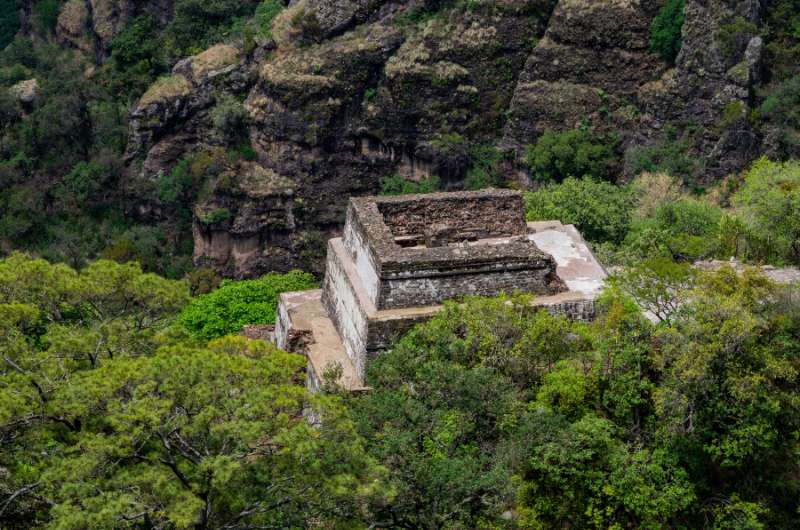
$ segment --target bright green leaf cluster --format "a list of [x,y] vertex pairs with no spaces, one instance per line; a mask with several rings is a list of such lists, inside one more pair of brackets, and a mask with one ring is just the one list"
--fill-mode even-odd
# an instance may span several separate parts
[[193,336],[207,340],[242,331],[242,327],[249,324],[268,324],[274,322],[277,307],[278,295],[283,292],[305,290],[317,287],[317,282],[311,274],[298,271],[294,271],[284,274],[270,273],[256,280],[236,281],[224,281],[216,291],[196,298],[180,313],[179,321]]

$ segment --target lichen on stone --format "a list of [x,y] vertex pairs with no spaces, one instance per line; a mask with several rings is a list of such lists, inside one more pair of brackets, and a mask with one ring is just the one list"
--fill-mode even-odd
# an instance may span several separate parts
[[178,98],[190,94],[192,90],[192,85],[183,75],[172,75],[171,76],[163,77],[156,81],[145,93],[141,98],[139,102],[139,107],[143,107],[155,103],[165,102],[169,100]]
[[193,57],[192,60],[192,72],[195,78],[200,78],[211,72],[222,69],[228,66],[238,63],[239,59],[239,53],[237,49],[232,46],[223,44],[218,44]]

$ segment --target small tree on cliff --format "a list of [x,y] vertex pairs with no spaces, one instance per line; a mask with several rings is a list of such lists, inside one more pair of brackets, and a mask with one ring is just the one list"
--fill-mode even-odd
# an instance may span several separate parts
[[651,46],[652,51],[659,54],[668,63],[673,64],[682,46],[682,37],[681,32],[685,17],[684,10],[685,5],[684,0],[667,0],[653,21],[650,28]]

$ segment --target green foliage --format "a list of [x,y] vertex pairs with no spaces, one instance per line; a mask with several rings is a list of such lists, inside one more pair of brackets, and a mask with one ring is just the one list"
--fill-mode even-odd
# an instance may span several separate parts
[[429,193],[439,191],[440,180],[438,176],[432,175],[424,178],[419,181],[414,181],[408,180],[399,175],[392,175],[392,176],[381,179],[380,184],[381,188],[380,195],[397,195],[423,193]]
[[19,15],[16,0],[0,0],[0,50],[6,47],[13,39],[19,28]]
[[87,162],[81,161],[65,176],[61,188],[62,200],[67,201],[72,209],[78,209],[86,206],[87,202],[97,194],[101,189],[107,178],[104,168],[99,163],[92,161]]
[[631,151],[629,163],[631,168],[631,173],[637,175],[644,172],[658,173],[662,172],[681,179],[686,182],[691,182],[701,169],[701,162],[695,157],[687,153],[690,146],[688,138],[677,138],[675,131],[668,130],[666,139],[647,145],[636,148]]
[[231,212],[226,208],[216,208],[214,209],[203,213],[199,215],[199,219],[203,224],[208,225],[223,222],[229,220],[233,217]]
[[800,74],[800,11],[800,5],[797,0],[774,0],[766,11],[760,28],[763,33],[765,45],[764,64],[768,82],[779,83]]
[[256,27],[256,32],[259,37],[264,40],[268,40],[272,39],[272,23],[276,16],[284,9],[284,3],[280,0],[263,0],[257,7],[255,11],[254,20]]
[[32,15],[35,22],[39,30],[43,33],[49,33],[54,31],[58,20],[58,16],[60,8],[60,4],[59,0],[37,0],[33,6]]
[[503,156],[501,152],[492,145],[479,145],[474,147],[470,151],[470,166],[464,184],[466,189],[471,190],[475,190],[492,187],[500,187],[505,183],[501,165],[503,161]]
[[526,148],[526,162],[534,178],[540,181],[561,181],[568,177],[579,177],[588,176],[600,179],[611,180],[613,170],[619,161],[615,149],[617,141],[610,139],[596,139],[587,131],[579,129],[560,132],[546,131],[535,144]]
[[800,75],[796,75],[779,84],[771,92],[758,109],[757,117],[777,131],[779,154],[785,157],[800,156]]
[[168,70],[163,57],[162,44],[156,23],[150,16],[139,16],[130,21],[114,39],[111,44],[111,59],[106,69],[102,72],[106,77],[111,88],[120,94],[126,95],[132,99],[138,98],[161,75],[165,74]]
[[211,111],[211,118],[215,128],[229,144],[239,144],[247,135],[247,128],[249,120],[249,116],[242,103],[232,96],[228,95],[222,95],[217,101],[215,106]]
[[164,35],[164,41],[167,55],[171,58],[179,58],[198,53],[232,35],[236,28],[242,26],[243,17],[249,17],[254,13],[259,3],[254,0],[176,0],[174,8],[174,16]]
[[177,163],[173,169],[159,180],[158,196],[160,200],[169,203],[173,203],[180,199],[185,191],[193,183],[193,177],[190,170],[191,159],[185,158]]
[[764,158],[754,164],[746,176],[744,185],[733,197],[733,203],[746,231],[744,253],[747,258],[763,261],[800,263],[800,162],[793,161],[782,163],[772,162]]
[[612,283],[633,298],[642,310],[646,311],[660,322],[670,323],[680,309],[688,291],[693,287],[694,272],[688,264],[675,263],[671,259],[658,257],[647,259],[638,265],[626,268],[612,279]]
[[660,55],[664,61],[673,65],[682,45],[682,37],[681,33],[685,17],[685,4],[684,0],[666,0],[659,12],[653,20],[650,29],[650,46],[652,51]]
[[511,491],[510,473],[500,457],[500,447],[515,425],[518,392],[523,392],[579,340],[572,337],[566,320],[534,311],[527,296],[486,299],[469,298],[463,304],[447,303],[441,313],[406,336],[391,351],[382,354],[368,366],[368,382],[374,390],[351,401],[352,415],[362,435],[371,441],[367,447],[371,455],[391,467],[391,487],[396,493],[392,503],[372,507],[376,521],[393,521],[393,526],[411,528],[460,528],[501,527]]
[[661,256],[681,261],[694,261],[714,257],[719,247],[719,229],[723,216],[722,208],[705,201],[686,197],[675,201],[662,204],[650,218],[636,220],[631,226],[631,230],[624,241],[625,247],[643,257]]
[[[598,321],[578,324],[533,306],[534,297],[518,294],[447,302],[437,315],[415,328],[367,365],[368,393],[340,395],[332,389],[310,396],[301,382],[306,359],[236,335],[208,341],[172,324],[188,299],[188,284],[143,273],[138,265],[98,261],[80,271],[15,254],[0,261],[0,507],[0,524],[9,528],[304,528],[311,523],[322,528],[719,528],[797,528],[800,466],[796,434],[800,429],[800,301],[790,287],[778,287],[756,270],[690,274],[688,267],[657,259],[620,274],[598,301]],[[656,326],[643,317],[638,304],[660,307],[670,298],[667,316]],[[195,299],[193,312],[218,313],[209,300],[242,281]],[[254,305],[243,297],[222,304],[245,311]],[[314,428],[306,422],[303,409],[322,419]]]
[[629,191],[610,183],[588,178],[580,179],[568,178],[559,184],[549,184],[536,191],[525,194],[526,219],[531,220],[560,220],[563,224],[575,224],[584,237],[593,242],[620,242],[625,236],[631,223],[632,203]]
[[400,27],[407,30],[412,27],[420,25],[434,18],[438,13],[437,9],[430,7],[426,4],[412,6],[405,10],[396,17],[395,18],[395,23]]
[[312,289],[317,286],[316,280],[308,273],[294,271],[284,274],[270,273],[256,280],[237,281],[223,281],[218,290],[195,298],[180,314],[179,321],[192,336],[208,340],[241,331],[242,327],[249,324],[262,324],[274,322],[277,305],[278,295],[283,292]]
[[[142,272],[138,265],[96,262],[79,273],[70,268],[16,255],[0,261],[0,460],[3,466],[1,523],[4,528],[140,528],[147,526],[181,529],[232,526],[298,528],[312,520],[340,528],[349,527],[360,504],[386,502],[388,492],[380,487],[383,471],[369,456],[335,397],[309,395],[301,381],[306,359],[261,342],[230,336],[205,344],[184,340],[180,331],[167,326],[187,299],[187,283],[169,281]],[[312,427],[302,416],[304,407],[324,420],[319,428]]]
[[641,301],[672,297],[681,310],[670,311],[657,328],[643,318],[638,307],[618,290],[609,290],[599,302],[601,319],[589,326],[568,322],[532,308],[530,297],[471,298],[446,305],[441,313],[416,328],[367,366],[371,392],[351,399],[351,413],[371,455],[387,465],[394,496],[390,503],[372,507],[373,521],[392,521],[392,526],[420,528],[680,528],[791,527],[797,524],[796,439],[789,435],[800,426],[797,361],[799,302],[752,270],[740,276],[728,269],[694,278],[686,266],[655,259],[617,282]]
[[758,29],[756,25],[741,16],[737,16],[734,21],[728,24],[724,24],[720,26],[717,36],[723,55],[730,61],[734,60],[743,52],[751,38],[758,33]]

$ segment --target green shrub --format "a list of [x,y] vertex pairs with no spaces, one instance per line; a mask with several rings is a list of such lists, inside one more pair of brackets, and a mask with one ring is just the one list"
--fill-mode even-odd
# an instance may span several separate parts
[[667,63],[673,64],[682,46],[682,37],[681,33],[685,17],[684,8],[684,0],[667,0],[659,12],[653,20],[650,29],[650,46],[652,51],[659,54]]
[[176,0],[174,10],[174,16],[165,33],[166,53],[173,59],[199,53],[213,44],[223,41],[233,33],[236,27],[241,27],[242,17],[249,17],[253,14],[258,4],[253,0]]
[[800,162],[792,161],[781,163],[773,162],[763,158],[755,163],[747,174],[744,185],[733,197],[733,206],[747,229],[745,257],[761,261],[780,263],[787,262],[800,263]]
[[672,176],[680,178],[684,181],[692,181],[694,177],[701,169],[701,161],[687,153],[690,147],[689,142],[686,138],[678,139],[674,133],[668,133],[667,139],[654,143],[634,148],[630,152],[628,163],[630,167],[630,174],[637,175],[644,172],[657,173],[666,173]]
[[408,180],[399,175],[395,175],[381,179],[380,183],[381,187],[380,195],[398,195],[424,193],[431,193],[439,190],[440,181],[438,176],[434,175],[424,178],[418,182],[414,181]]
[[215,106],[211,111],[212,122],[216,128],[227,142],[232,143],[239,143],[246,136],[249,118],[248,114],[242,103],[232,96],[225,94],[218,98]]
[[254,17],[254,22],[256,26],[256,35],[263,40],[268,40],[272,39],[272,23],[275,18],[284,8],[284,4],[279,0],[265,0],[260,3],[256,9]]
[[504,185],[504,179],[501,166],[503,159],[502,153],[492,145],[478,145],[470,150],[470,166],[465,181],[465,188],[471,190],[476,190],[491,187],[498,187]]
[[800,74],[780,83],[764,101],[756,113],[758,119],[777,129],[780,154],[786,157],[796,156],[800,155]]
[[0,50],[4,49],[7,45],[13,41],[14,37],[19,29],[19,18],[16,0],[0,0]]
[[719,228],[723,215],[721,208],[708,202],[690,198],[683,198],[675,201],[662,204],[651,218],[637,220],[632,224],[630,231],[624,242],[625,249],[630,255],[642,258],[662,256],[679,261],[694,261],[715,256],[719,248]]
[[718,31],[717,38],[723,55],[730,61],[735,59],[746,47],[751,38],[757,34],[758,30],[756,25],[741,16],[737,16],[734,21],[728,24],[721,25]]
[[674,64],[683,44],[681,33],[685,16],[684,11],[684,0],[667,0],[664,5],[655,17],[650,27],[650,49],[661,56],[667,63]]
[[800,5],[797,0],[773,0],[765,12],[761,27],[764,36],[765,46],[764,61],[766,80],[772,82],[781,82],[793,76],[800,74],[800,24]]
[[199,220],[205,225],[209,225],[226,221],[233,217],[231,212],[226,208],[216,208],[212,210],[204,213],[199,216]]
[[596,139],[587,131],[577,129],[563,132],[546,131],[534,145],[526,147],[526,162],[536,180],[543,181],[561,181],[568,177],[579,177],[588,176],[600,179],[610,179],[612,170],[619,162],[615,149],[617,141],[613,139]]
[[102,189],[103,184],[107,176],[105,168],[95,161],[81,161],[73,167],[73,168],[64,178],[60,189],[61,199],[66,202],[73,208],[85,208],[89,200]]
[[526,219],[530,221],[543,220],[558,220],[565,224],[574,224],[587,240],[597,243],[604,242],[618,243],[625,237],[630,224],[633,205],[629,190],[610,183],[589,178],[580,179],[568,178],[559,184],[550,184],[536,191],[525,194]]
[[311,274],[299,271],[292,271],[286,274],[270,273],[256,280],[236,281],[224,280],[218,289],[208,294],[197,297],[180,313],[179,322],[189,333],[198,338],[209,339],[240,332],[243,326],[250,324],[267,324],[274,323],[279,293],[317,288],[317,282]]
[[437,10],[425,4],[412,6],[395,17],[395,23],[403,29],[407,29],[414,26],[420,25],[434,18],[437,14]]
[[55,28],[57,23],[60,7],[59,0],[40,0],[33,6],[33,17],[39,30],[44,33],[52,32]]
[[162,176],[159,180],[157,194],[159,199],[167,203],[175,203],[180,199],[186,189],[190,187],[193,181],[193,177],[190,170],[191,160],[188,158],[184,158],[177,163],[170,172]]
[[107,78],[110,88],[119,94],[123,94],[133,99],[137,98],[147,90],[159,76],[167,72],[167,66],[164,60],[162,48],[163,44],[156,23],[150,16],[140,16],[131,20],[113,40],[111,44],[111,59],[103,72]]

